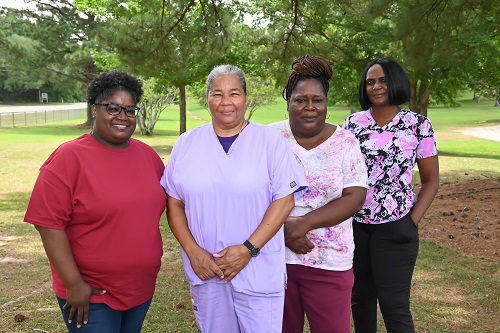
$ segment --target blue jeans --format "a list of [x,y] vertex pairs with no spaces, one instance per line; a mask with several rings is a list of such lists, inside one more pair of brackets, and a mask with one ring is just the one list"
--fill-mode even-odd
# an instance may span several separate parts
[[150,306],[152,299],[150,299],[144,303],[128,310],[122,311],[115,310],[103,303],[91,303],[90,305],[89,320],[87,324],[82,324],[81,328],[77,328],[77,322],[76,313],[72,323],[68,323],[70,308],[66,309],[62,309],[67,300],[57,297],[58,302],[66,325],[69,333],[140,333],[146,315]]

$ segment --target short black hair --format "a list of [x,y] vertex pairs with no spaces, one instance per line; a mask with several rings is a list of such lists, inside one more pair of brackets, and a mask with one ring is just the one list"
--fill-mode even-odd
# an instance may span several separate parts
[[366,92],[366,78],[368,70],[374,65],[378,64],[382,67],[387,84],[389,101],[391,105],[400,105],[409,101],[411,97],[411,89],[409,80],[407,75],[401,66],[394,60],[386,58],[378,58],[369,63],[365,69],[362,75],[359,87],[359,93],[358,97],[362,110],[368,110],[372,105]]
[[89,84],[87,88],[87,102],[90,104],[94,104],[99,103],[111,96],[116,92],[120,90],[129,92],[137,105],[139,102],[143,94],[142,84],[140,80],[129,74],[118,70],[113,70],[111,71],[102,73],[93,79]]

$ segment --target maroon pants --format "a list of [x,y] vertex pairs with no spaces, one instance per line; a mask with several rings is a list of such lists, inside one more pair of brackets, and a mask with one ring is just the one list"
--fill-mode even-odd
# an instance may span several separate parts
[[304,312],[307,317],[309,324],[311,333],[350,333],[350,314],[351,294],[354,281],[353,270],[343,271],[332,271],[292,264],[287,264],[287,273],[288,277],[287,286],[285,293],[285,300],[283,324],[283,333],[302,333],[304,326]]

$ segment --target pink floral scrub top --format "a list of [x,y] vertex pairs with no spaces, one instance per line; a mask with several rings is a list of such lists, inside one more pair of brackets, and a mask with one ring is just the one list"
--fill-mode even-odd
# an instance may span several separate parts
[[[296,141],[287,120],[270,125],[279,129],[287,140],[299,163],[302,167],[306,176],[309,186],[306,190],[295,194],[295,206],[290,215],[295,216],[302,216],[325,205],[331,201],[341,197],[344,188],[355,186],[367,188],[367,171],[358,142],[354,135],[338,126],[335,132],[324,142],[312,149],[308,150],[299,145]],[[295,264],[328,270],[343,271],[349,270],[352,266],[354,244],[352,226],[352,218],[350,218],[335,226],[315,229],[308,232],[307,236],[315,246],[313,250],[306,254],[297,254],[286,247],[286,264]]]
[[369,190],[363,207],[354,217],[354,221],[367,224],[379,224],[397,220],[406,215],[412,208],[416,200],[416,195],[413,190],[412,179],[412,170],[416,164],[416,160],[438,155],[436,141],[431,123],[426,117],[406,109],[402,109],[389,123],[382,127],[378,125],[372,116],[370,110],[358,112],[347,117],[343,125],[344,128],[350,130],[359,140],[368,170],[369,178]]

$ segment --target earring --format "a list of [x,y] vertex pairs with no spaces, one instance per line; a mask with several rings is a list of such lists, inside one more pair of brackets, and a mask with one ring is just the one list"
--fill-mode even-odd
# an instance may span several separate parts
[[92,117],[94,120],[96,118],[96,114],[93,114]]
[[329,119],[330,117],[330,111],[328,111],[326,119]]

